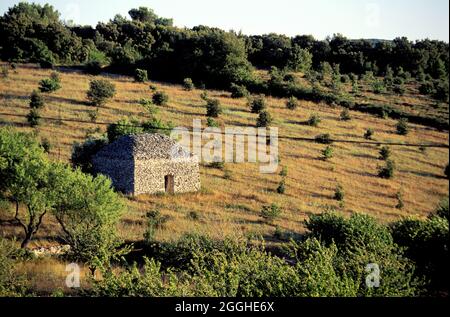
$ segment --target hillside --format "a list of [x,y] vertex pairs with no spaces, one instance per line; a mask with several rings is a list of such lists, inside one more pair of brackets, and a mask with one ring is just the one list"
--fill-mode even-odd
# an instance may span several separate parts
[[[423,151],[417,147],[391,147],[397,168],[395,177],[389,181],[377,177],[377,167],[384,164],[378,159],[380,147],[376,145],[343,143],[334,143],[335,155],[330,161],[320,160],[325,145],[280,138],[281,165],[288,168],[286,195],[275,193],[281,178],[278,174],[268,175],[260,174],[256,164],[226,164],[224,171],[201,166],[202,190],[197,194],[145,196],[127,199],[128,211],[121,221],[120,234],[129,241],[140,241],[145,230],[144,215],[148,210],[157,210],[170,217],[166,227],[157,232],[157,241],[173,240],[188,232],[206,233],[214,237],[259,234],[276,243],[274,235],[277,226],[284,233],[302,233],[304,221],[308,215],[319,213],[330,207],[340,209],[346,214],[361,212],[369,214],[386,223],[407,216],[425,217],[440,200],[448,195],[449,183],[442,173],[448,162],[449,149],[431,148]],[[29,111],[29,97],[41,79],[48,77],[51,71],[31,64],[20,64],[7,78],[0,81],[0,124],[14,126],[21,130],[35,132],[42,139],[48,139],[52,146],[50,152],[52,159],[69,162],[73,142],[83,142],[87,135],[105,132],[106,125],[127,117],[143,118],[148,116],[138,100],[151,97],[149,83],[135,83],[131,77],[104,74],[98,77],[108,79],[116,85],[117,93],[114,99],[99,109],[98,123],[90,123],[89,111],[94,109],[86,103],[86,92],[93,77],[70,69],[60,69],[62,89],[45,97],[46,106],[41,115],[45,117],[61,118],[61,122],[42,120],[42,124],[34,129],[29,128],[25,118],[10,115],[26,115]],[[280,135],[313,138],[319,134],[330,133],[333,138],[355,141],[364,141],[363,135],[369,127],[375,130],[374,140],[378,142],[417,143],[425,144],[432,143],[449,144],[449,135],[432,128],[411,124],[411,131],[406,137],[395,134],[397,121],[351,111],[352,120],[347,122],[338,120],[342,109],[322,103],[300,101],[300,107],[295,110],[286,110],[285,99],[268,98],[268,107],[275,119],[274,125],[278,127]],[[201,90],[185,91],[181,86],[152,82],[158,89],[167,93],[170,98],[168,105],[160,107],[157,117],[165,121],[171,121],[177,126],[192,127],[192,119],[201,118],[206,127],[205,102],[200,98]],[[250,113],[246,99],[231,99],[228,92],[210,90],[209,95],[221,101],[224,111],[218,121],[221,126],[255,126],[256,115]],[[52,217],[47,217],[33,244],[38,245],[53,244],[59,229]],[[261,205],[278,203],[283,209],[282,216],[271,225],[260,222]],[[337,184],[341,184],[345,191],[345,205],[341,206],[333,197]],[[312,114],[318,114],[322,120],[318,128],[304,124]],[[21,235],[19,228],[4,225],[0,230],[8,236]],[[405,207],[401,210],[396,208],[398,191],[404,192]],[[407,101],[414,103],[420,97],[424,105],[431,101],[415,95],[413,90]],[[1,218],[6,219],[9,215],[3,211]],[[397,97],[382,95],[387,100]],[[194,211],[198,219],[189,216]],[[63,120],[80,120],[84,123]]]

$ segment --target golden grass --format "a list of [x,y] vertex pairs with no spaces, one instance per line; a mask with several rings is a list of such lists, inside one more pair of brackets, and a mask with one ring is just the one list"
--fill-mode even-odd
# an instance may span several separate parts
[[[396,177],[392,180],[384,180],[377,177],[377,166],[383,163],[377,159],[379,147],[372,145],[348,144],[334,144],[335,156],[328,163],[319,159],[324,145],[280,139],[281,166],[288,166],[287,195],[280,195],[275,192],[281,176],[260,174],[257,164],[226,164],[226,169],[231,172],[231,179],[225,179],[223,171],[202,167],[201,172],[202,191],[198,193],[172,196],[142,196],[127,200],[129,208],[120,225],[120,231],[123,237],[132,241],[140,240],[145,229],[145,211],[156,209],[171,217],[166,228],[159,231],[156,237],[160,240],[172,240],[187,232],[204,232],[216,237],[222,237],[229,234],[245,234],[256,233],[268,237],[273,235],[276,225],[287,231],[302,232],[303,222],[310,214],[318,213],[329,206],[339,208],[339,203],[333,200],[334,190],[338,182],[343,185],[346,195],[343,213],[362,212],[367,213],[384,222],[388,222],[404,216],[426,216],[440,199],[448,195],[449,183],[443,176],[443,170],[448,161],[449,149],[428,149],[425,155],[417,148],[393,147],[393,157],[397,165]],[[367,128],[374,128],[376,141],[423,143],[431,142],[448,143],[448,134],[427,127],[412,125],[411,133],[406,137],[395,135],[395,121],[379,119],[369,115],[356,112],[351,113],[353,120],[349,122],[339,121],[340,109],[328,105],[302,101],[300,107],[294,111],[286,109],[284,99],[268,98],[269,110],[273,115],[280,134],[304,137],[314,137],[319,134],[329,133],[335,138],[361,141]],[[46,97],[46,106],[42,116],[89,120],[87,112],[91,107],[85,104],[85,96],[91,76],[74,72],[62,72],[61,76],[63,89]],[[28,97],[37,86],[39,81],[50,74],[50,70],[43,70],[31,65],[21,65],[8,78],[0,81],[0,113],[28,114]],[[113,100],[99,110],[98,122],[114,122],[129,115],[143,120],[146,112],[137,102],[142,98],[151,98],[151,93],[147,84],[134,83],[131,78],[119,76],[108,76],[116,84],[117,94]],[[157,83],[151,83],[170,95],[169,106],[160,107],[158,118],[191,128],[193,118],[202,118],[205,125],[205,107],[198,90],[187,92],[180,86]],[[44,122],[36,131],[40,137],[49,139],[53,146],[51,153],[52,158],[68,162],[73,142],[82,142],[87,134],[98,127],[104,132],[107,126],[92,123],[80,124],[65,121],[60,125],[53,122]],[[219,121],[220,125],[255,125],[256,115],[249,113],[245,99],[233,100],[228,93],[221,91],[209,91],[210,96],[220,100],[225,110]],[[259,212],[263,204],[278,203],[283,209],[283,214],[272,226],[260,222]],[[57,223],[48,217],[37,237],[38,244],[43,243],[58,234]],[[12,124],[25,131],[32,131],[27,127],[25,119],[0,115],[0,121]],[[318,129],[303,124],[315,112],[323,119]],[[405,206],[403,210],[396,209],[396,194],[400,189],[404,192]],[[189,219],[188,214],[193,211],[200,215],[200,219],[196,221]],[[410,103],[419,99],[408,96]],[[11,229],[2,229],[11,235]],[[13,234],[19,234],[17,228]]]

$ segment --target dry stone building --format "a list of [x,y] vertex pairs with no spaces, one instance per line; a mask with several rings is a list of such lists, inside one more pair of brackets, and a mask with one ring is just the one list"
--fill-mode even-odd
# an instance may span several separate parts
[[182,193],[195,192],[200,189],[200,182],[198,158],[173,140],[167,136],[159,134],[126,135],[106,146],[93,157],[93,164],[95,172],[103,174],[110,177],[116,189],[130,195],[151,194],[164,192],[169,193]]

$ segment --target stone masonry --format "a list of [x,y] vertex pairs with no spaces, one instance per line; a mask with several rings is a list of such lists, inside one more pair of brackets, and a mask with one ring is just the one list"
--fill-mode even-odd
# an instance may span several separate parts
[[95,172],[109,176],[115,188],[123,193],[136,196],[141,194],[172,193],[186,193],[199,191],[200,187],[199,165],[197,157],[191,153],[167,136],[159,134],[126,135],[106,146],[93,157],[93,164]]

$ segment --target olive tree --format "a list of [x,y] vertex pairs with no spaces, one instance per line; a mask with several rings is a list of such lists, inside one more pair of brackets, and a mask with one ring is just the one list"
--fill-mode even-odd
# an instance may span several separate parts
[[116,92],[115,85],[107,80],[92,80],[90,83],[90,88],[87,93],[87,97],[93,106],[100,106],[105,104],[107,100],[113,98]]

